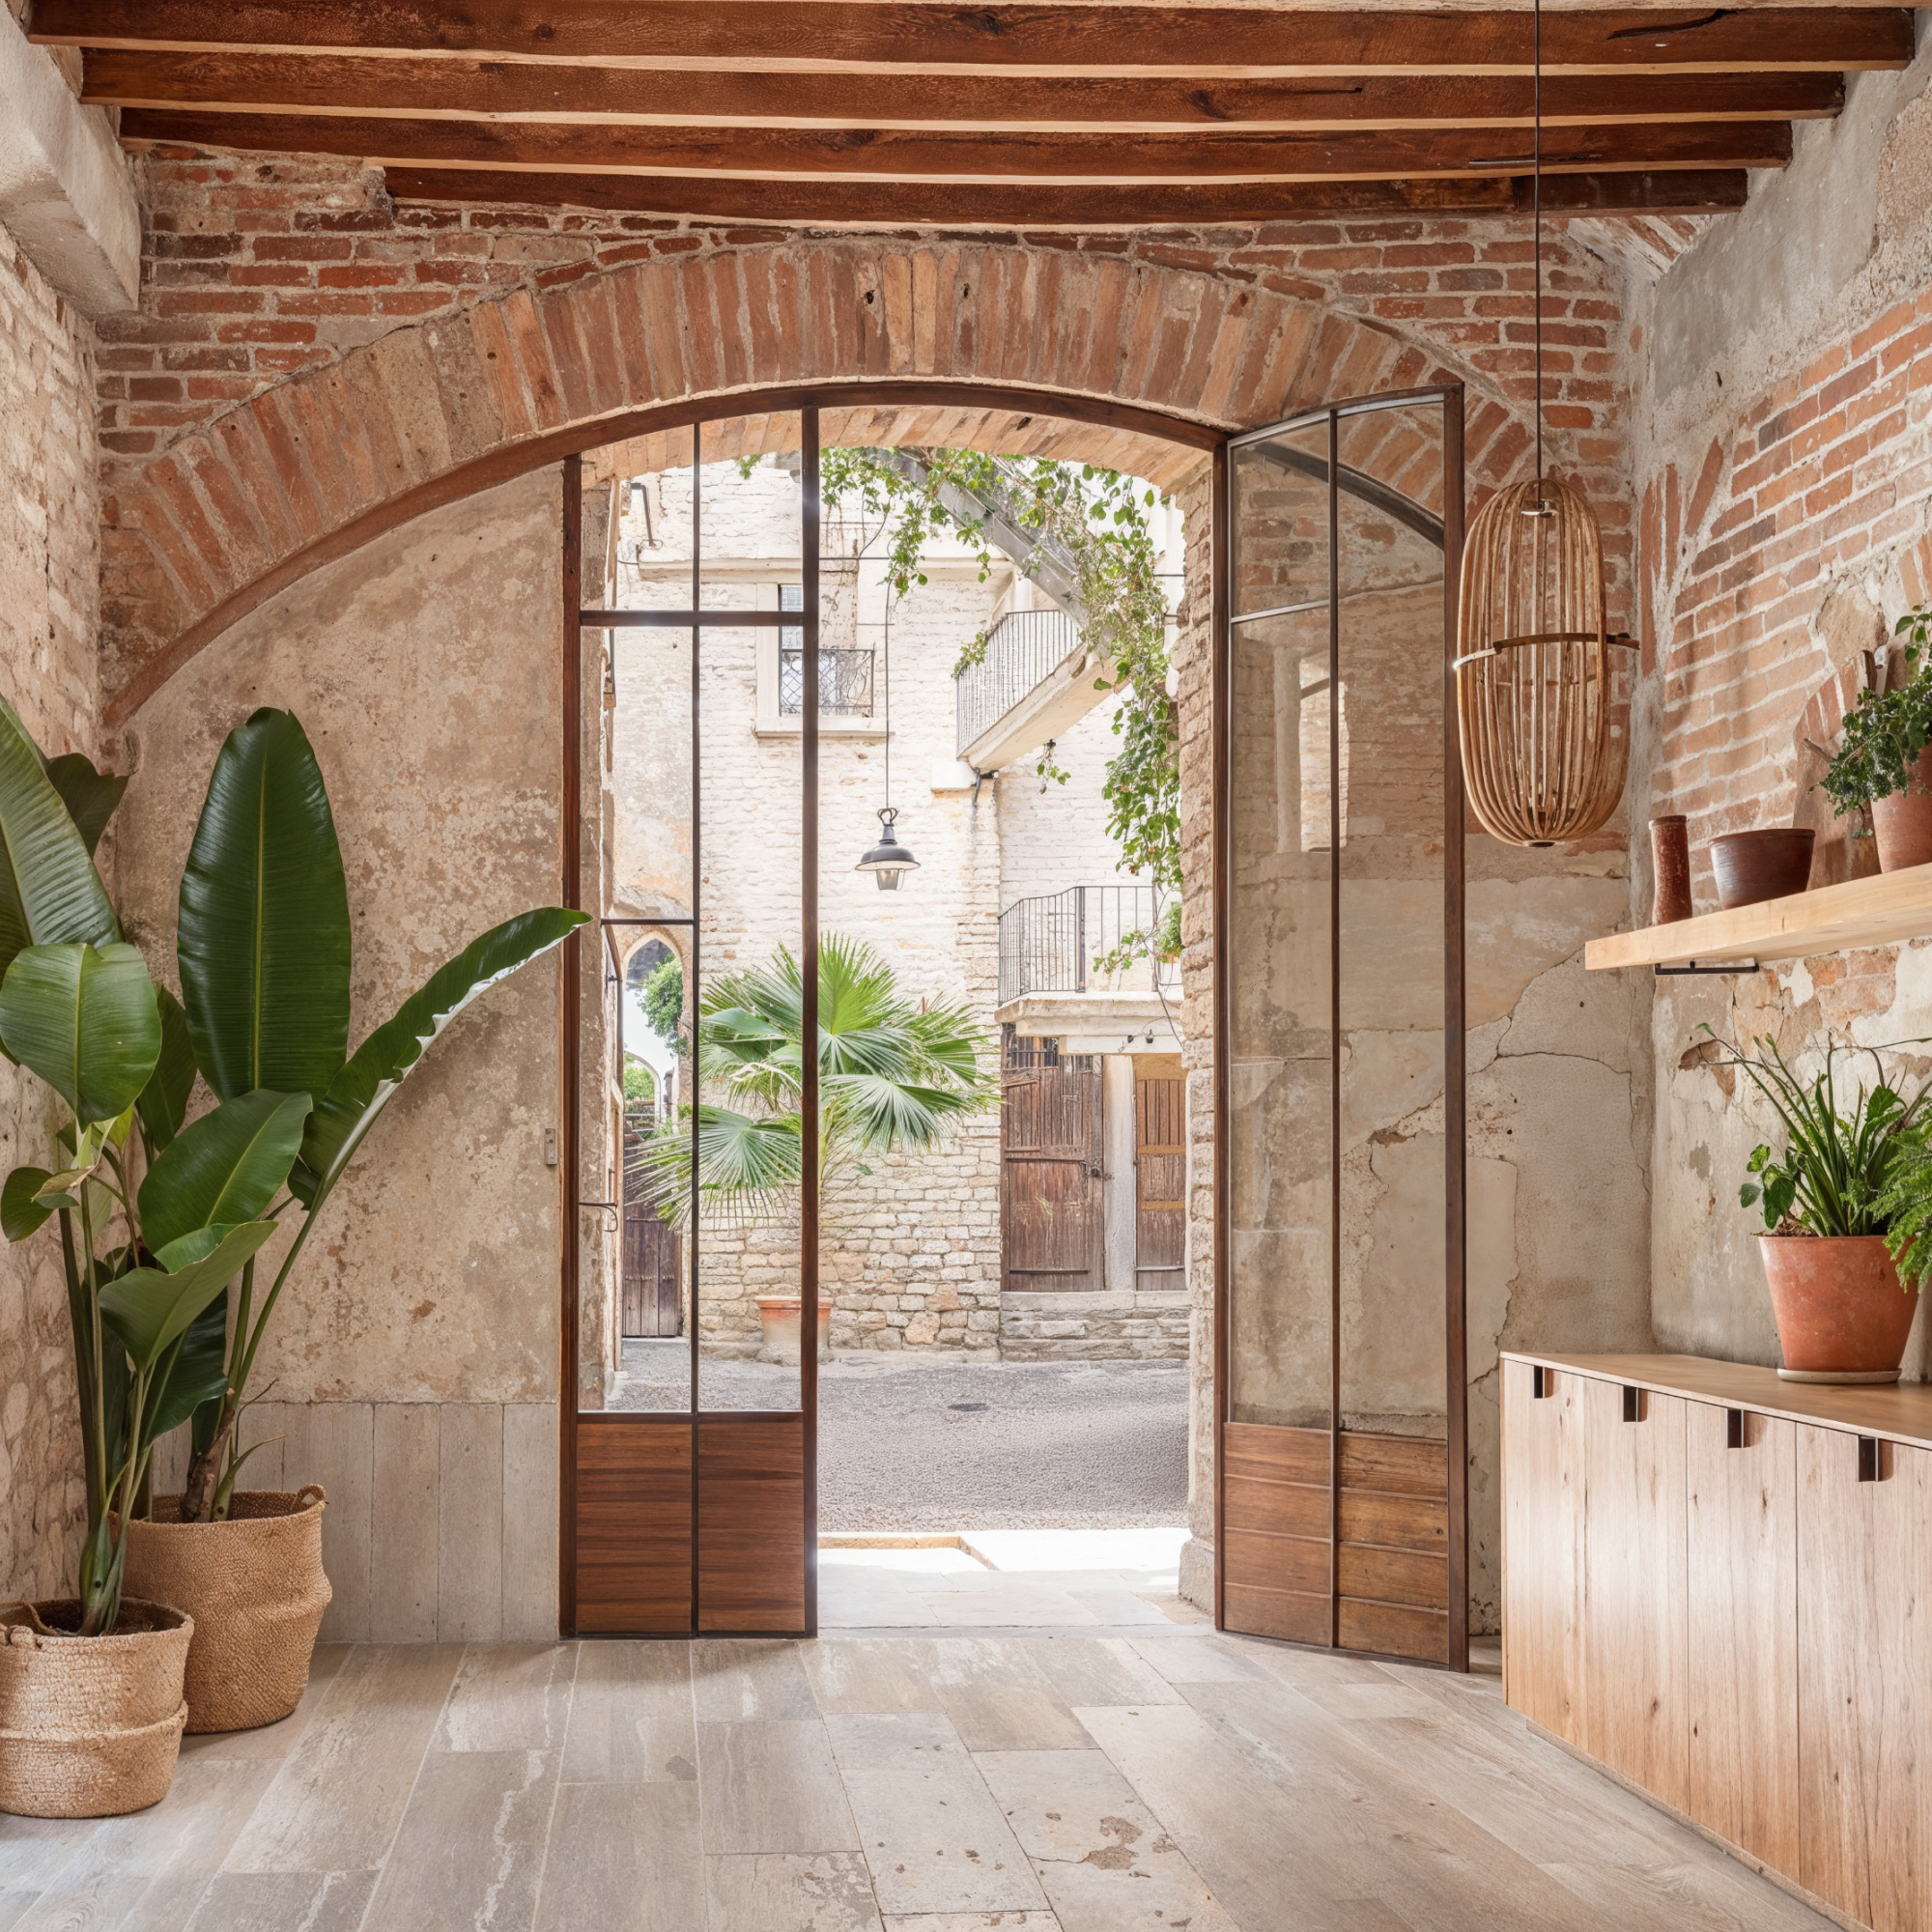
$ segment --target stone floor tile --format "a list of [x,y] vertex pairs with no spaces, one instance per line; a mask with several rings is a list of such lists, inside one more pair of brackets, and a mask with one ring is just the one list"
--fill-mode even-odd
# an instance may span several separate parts
[[949,1719],[926,1714],[836,1717],[825,1720],[882,1910],[888,1913],[1025,1910],[1048,1903],[1014,1835]]
[[819,1715],[802,1664],[798,1641],[781,1638],[705,1638],[690,1644],[693,1693],[697,1719],[724,1721],[813,1719]]
[[463,1751],[555,1750],[563,1747],[579,1649],[574,1643],[472,1644],[466,1650],[431,1748]]
[[707,1858],[709,1932],[881,1932],[881,1923],[867,1861],[858,1853],[833,1853],[810,1857],[795,1854]]
[[706,1924],[705,1878],[700,1840],[698,1790],[692,1782],[642,1781],[558,1785],[533,1932],[696,1932]]
[[580,1644],[561,1774],[564,1782],[640,1781],[694,1782],[697,1776],[696,1721],[691,1683],[691,1646],[670,1642],[631,1642],[612,1640]]
[[823,1722],[814,1716],[809,1721],[776,1720],[698,1724],[698,1760],[704,1851],[714,1854],[811,1854],[861,1849]]
[[380,1874],[373,1871],[329,1872],[218,1873],[184,1932],[360,1932]]

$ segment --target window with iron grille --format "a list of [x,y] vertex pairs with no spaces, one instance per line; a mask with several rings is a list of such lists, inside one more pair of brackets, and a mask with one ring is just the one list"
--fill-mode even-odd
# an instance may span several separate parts
[[[870,649],[820,647],[819,656],[819,708],[821,715],[871,716],[873,708],[872,674],[874,654]],[[781,626],[779,633],[779,708],[781,715],[800,715],[804,707],[804,627]],[[779,585],[780,611],[803,611],[803,589],[801,584]]]

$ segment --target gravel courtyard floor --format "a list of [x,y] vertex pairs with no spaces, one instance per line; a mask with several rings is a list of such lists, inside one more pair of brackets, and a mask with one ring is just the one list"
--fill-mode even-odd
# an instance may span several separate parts
[[[820,1365],[819,1480],[821,1530],[1091,1529],[1185,1523],[1187,1368],[1183,1363],[1109,1362],[1075,1364],[930,1362],[867,1351]],[[689,1346],[682,1341],[630,1340],[624,1344],[625,1379],[610,1406],[623,1409],[684,1409]],[[799,1371],[757,1362],[706,1360],[700,1370],[705,1408],[793,1407]]]

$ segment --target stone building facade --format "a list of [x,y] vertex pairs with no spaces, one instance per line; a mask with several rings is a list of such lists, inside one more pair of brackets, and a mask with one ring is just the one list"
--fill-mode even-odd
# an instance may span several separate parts
[[[1100,782],[1113,749],[1113,699],[1100,698],[1055,748],[1066,784],[1042,780],[1031,755],[983,776],[958,761],[953,670],[963,649],[1010,609],[1049,605],[1002,553],[983,575],[975,551],[949,537],[928,547],[922,582],[899,600],[885,585],[882,528],[856,517],[830,505],[822,546],[821,649],[868,654],[867,709],[820,717],[819,931],[870,945],[892,967],[905,997],[964,1006],[985,1037],[987,1071],[999,1064],[999,915],[1019,898],[1075,886],[1133,885],[1108,831]],[[992,1105],[928,1153],[890,1152],[831,1186],[824,1201],[820,1272],[833,1347],[1069,1358],[1185,1356],[1179,1293],[1003,1293],[1001,1117]],[[799,952],[801,744],[797,693],[781,702],[780,630],[707,630],[700,648],[701,981]],[[690,634],[639,627],[610,632],[614,697],[609,823],[617,915],[688,917],[692,903]],[[781,590],[799,585],[800,501],[795,454],[705,465],[701,474],[702,582],[707,608],[779,610]],[[705,1351],[750,1357],[762,1350],[758,1297],[796,1296],[800,1278],[796,1226],[701,1220],[698,1319]],[[690,598],[691,469],[685,467],[620,481],[616,596],[626,606],[673,609]],[[889,723],[891,801],[919,866],[889,895],[855,866],[879,836],[878,811],[887,801]],[[690,961],[683,928],[622,927],[626,953],[657,937]]]

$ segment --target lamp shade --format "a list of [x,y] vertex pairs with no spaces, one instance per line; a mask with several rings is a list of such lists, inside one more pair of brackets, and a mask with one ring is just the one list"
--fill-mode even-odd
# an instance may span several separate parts
[[898,842],[895,823],[896,813],[893,808],[885,808],[878,812],[882,832],[878,842],[859,861],[855,869],[872,874],[881,890],[898,890],[902,872],[917,868],[919,863],[905,846]]
[[1628,760],[1628,719],[1615,700],[1612,652],[1634,643],[1606,630],[1601,540],[1597,520],[1583,497],[1560,482],[1542,477],[1497,491],[1471,522],[1463,555],[1455,670],[1461,749],[1467,798],[1482,825],[1497,838],[1521,846],[1544,846],[1587,836],[1612,817],[1622,795]]

